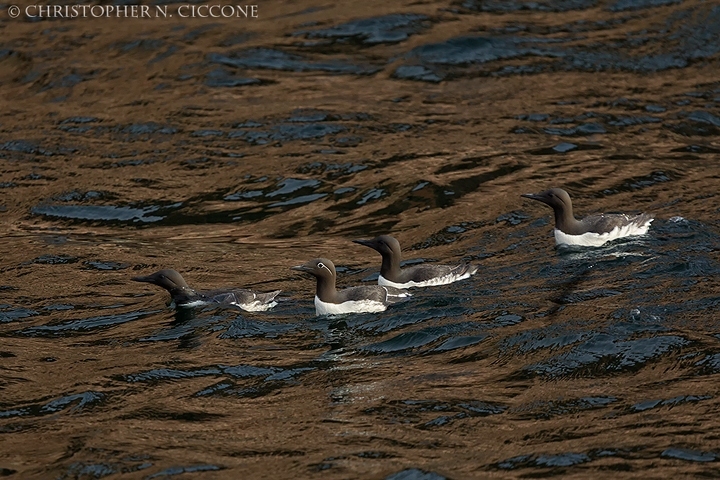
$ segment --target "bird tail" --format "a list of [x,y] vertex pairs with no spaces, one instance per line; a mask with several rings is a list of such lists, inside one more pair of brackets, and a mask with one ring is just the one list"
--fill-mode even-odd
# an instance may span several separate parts
[[478,272],[479,268],[479,265],[465,264],[460,265],[461,268],[457,271],[458,276],[462,276],[466,275],[471,276]]
[[638,215],[638,222],[643,224],[648,225],[654,220],[654,217],[650,214],[645,213]]
[[651,214],[643,213],[638,215],[633,219],[632,223],[638,226],[638,228],[643,229],[645,233],[649,229],[651,222],[655,219]]
[[257,296],[257,300],[262,303],[269,303],[273,301],[281,292],[281,290],[277,290],[275,291],[264,293],[260,293],[256,294]]

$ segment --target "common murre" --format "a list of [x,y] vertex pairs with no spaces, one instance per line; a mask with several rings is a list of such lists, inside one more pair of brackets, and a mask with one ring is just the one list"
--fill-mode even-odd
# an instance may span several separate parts
[[403,269],[400,268],[401,256],[401,250],[399,242],[393,237],[388,235],[381,235],[371,240],[353,240],[353,242],[372,248],[381,254],[382,261],[378,284],[398,288],[420,287],[444,285],[468,278],[479,270],[478,266],[464,263],[456,265],[440,265],[424,264],[413,266],[409,266]]
[[340,290],[336,290],[336,270],[332,261],[324,258],[316,258],[302,265],[291,267],[291,269],[308,273],[316,277],[317,281],[314,302],[317,315],[329,315],[350,313],[379,312],[386,310],[387,306],[404,300],[411,296],[408,292],[391,287],[378,285],[350,287]]
[[545,203],[554,209],[555,225],[554,233],[556,244],[591,246],[600,246],[609,241],[627,236],[644,235],[648,230],[654,216],[645,213],[633,216],[622,214],[603,214],[587,216],[581,220],[575,219],[571,200],[567,192],[559,188],[555,188],[536,194],[522,194],[521,196]]
[[140,276],[132,277],[133,281],[151,283],[168,290],[176,307],[188,308],[205,305],[218,304],[238,307],[246,311],[266,311],[277,305],[275,298],[281,291],[279,290],[266,293],[255,292],[247,289],[221,289],[204,292],[193,290],[176,270],[164,269],[147,276]]

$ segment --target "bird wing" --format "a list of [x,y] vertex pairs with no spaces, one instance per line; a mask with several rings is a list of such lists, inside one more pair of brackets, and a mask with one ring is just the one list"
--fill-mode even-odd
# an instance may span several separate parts
[[412,296],[407,290],[399,289],[394,287],[388,286],[384,286],[380,288],[385,289],[386,293],[385,302],[389,304],[405,301]]
[[267,293],[255,292],[251,290],[243,289],[235,289],[231,290],[219,290],[208,292],[204,294],[208,302],[213,303],[231,304],[244,305],[256,302],[263,304],[272,302],[273,300],[281,291],[279,290]]
[[616,228],[621,228],[627,225],[634,224],[640,226],[650,222],[653,218],[650,214],[642,214],[634,216],[630,216],[623,214],[602,214],[600,215],[594,215],[586,217],[581,221],[590,232],[601,234],[609,232]]
[[338,292],[341,296],[342,301],[372,301],[387,304],[395,303],[403,300],[411,295],[404,290],[391,287],[387,287],[376,285],[371,286],[364,286],[350,287]]
[[405,283],[409,281],[413,281],[417,283],[427,281],[436,278],[445,277],[449,275],[461,276],[467,273],[474,274],[477,270],[477,266],[463,263],[456,265],[419,265],[406,268],[402,270],[401,277],[401,281],[396,283]]

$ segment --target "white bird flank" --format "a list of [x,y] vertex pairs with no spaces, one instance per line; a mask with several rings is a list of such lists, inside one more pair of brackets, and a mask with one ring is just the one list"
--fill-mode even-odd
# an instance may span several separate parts
[[597,247],[616,239],[629,236],[637,236],[646,234],[653,219],[649,219],[644,224],[635,223],[631,223],[613,228],[610,232],[600,234],[592,232],[588,232],[581,235],[573,235],[567,234],[558,229],[554,229],[554,233],[556,245],[566,244],[567,245],[592,246]]
[[316,315],[335,315],[351,313],[375,313],[385,311],[387,306],[383,303],[370,300],[348,301],[339,304],[324,302],[315,295],[314,302],[316,309]]
[[337,304],[338,303],[323,302],[316,294],[314,301],[317,315],[332,315],[352,313],[375,313],[385,311],[389,303],[397,302],[393,299],[406,299],[413,295],[404,291],[400,292],[392,293],[385,287],[383,287],[385,291],[385,300],[387,303],[369,299],[357,300],[350,300]]
[[[242,303],[236,301],[227,303],[226,305],[231,305],[239,308],[245,311],[252,312],[268,311],[277,305],[276,300],[269,303],[264,303],[258,299],[250,302]],[[216,304],[219,302],[203,300],[196,300],[194,301],[179,305],[180,308],[191,308]],[[169,306],[173,308],[176,306],[173,300]]]
[[445,285],[469,278],[470,278],[471,274],[469,270],[464,275],[450,274],[444,276],[432,278],[428,280],[418,282],[410,281],[403,283],[399,283],[393,282],[385,278],[381,274],[378,278],[378,284],[382,286],[389,286],[401,289],[405,289],[415,287],[424,287]]

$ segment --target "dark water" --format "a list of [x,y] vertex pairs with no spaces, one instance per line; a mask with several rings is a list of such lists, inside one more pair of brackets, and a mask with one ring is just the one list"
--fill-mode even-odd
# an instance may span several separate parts
[[[387,479],[720,476],[719,400],[720,321],[720,181],[720,6],[700,0],[449,1],[445,2],[331,4],[311,1],[263,2],[257,19],[10,19],[5,5],[0,13],[0,250],[0,474],[12,478],[383,478]],[[379,313],[315,319],[312,282],[288,268],[322,254],[337,263],[341,286],[375,282],[380,256],[349,240],[393,232],[411,261],[478,262],[482,272],[468,281],[416,292],[412,301]],[[555,249],[549,208],[518,196],[555,185],[571,191],[579,215],[600,211],[653,212],[651,234],[592,249]],[[269,313],[208,309],[177,312],[165,306],[166,292],[128,279],[162,268],[176,268],[197,289],[247,285],[260,290],[283,289],[283,301]]]

